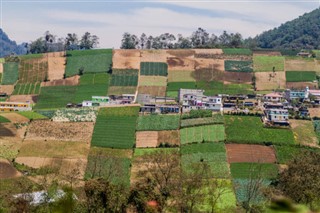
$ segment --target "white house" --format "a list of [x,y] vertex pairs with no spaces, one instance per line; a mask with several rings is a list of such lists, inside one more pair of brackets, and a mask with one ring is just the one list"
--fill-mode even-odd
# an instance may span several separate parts
[[209,97],[204,96],[203,99],[204,109],[209,109],[213,111],[218,111],[222,112],[223,110],[223,108],[222,97],[218,96],[207,96]]
[[263,96],[263,100],[269,102],[279,102],[283,100],[284,98],[282,94],[277,92],[274,92],[267,94]]

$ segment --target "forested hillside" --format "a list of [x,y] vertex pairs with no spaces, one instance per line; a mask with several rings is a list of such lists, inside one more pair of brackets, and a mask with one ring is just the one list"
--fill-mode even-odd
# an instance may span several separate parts
[[320,8],[315,10],[291,21],[287,22],[283,24],[279,27],[265,32],[261,34],[256,37],[257,42],[257,46],[263,48],[286,49],[292,48],[297,49],[305,48],[308,49],[320,49]]
[[12,53],[20,54],[24,54],[26,53],[26,49],[23,44],[19,45],[17,45],[15,41],[10,40],[10,39],[4,31],[0,28],[0,57],[2,57],[8,55]]

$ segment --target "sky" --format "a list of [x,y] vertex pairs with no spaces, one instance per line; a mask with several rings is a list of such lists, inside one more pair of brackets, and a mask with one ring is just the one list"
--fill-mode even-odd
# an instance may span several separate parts
[[0,0],[0,27],[8,34],[9,38],[19,43],[32,41],[40,37],[48,30],[59,37],[65,37],[67,33],[75,33],[81,36],[87,31],[99,37],[99,48],[119,48],[123,33],[128,32],[139,36],[143,33],[154,36],[164,33],[181,34],[188,37],[199,27],[204,28],[207,32],[219,35],[225,30],[230,33],[240,32],[244,38],[253,37],[267,30],[275,28],[284,23],[320,7],[320,0],[162,0],[72,0]]

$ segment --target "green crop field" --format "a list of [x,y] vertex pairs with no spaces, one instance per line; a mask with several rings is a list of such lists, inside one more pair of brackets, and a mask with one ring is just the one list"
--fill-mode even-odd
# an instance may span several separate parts
[[25,84],[16,84],[13,92],[13,95],[24,95],[35,94],[39,94],[40,92],[40,83],[27,83]]
[[167,76],[168,74],[168,65],[166,63],[158,62],[141,62],[140,67],[140,74],[143,75],[163,76]]
[[167,87],[167,91],[179,91],[180,88],[187,89],[197,89],[196,82],[168,82]]
[[112,71],[112,75],[129,75],[138,76],[139,74],[139,70],[135,69],[113,69]]
[[230,116],[226,115],[225,118],[226,134],[228,142],[239,143],[250,143],[257,144],[266,142],[270,142],[274,144],[294,144],[294,137],[292,131],[288,129],[264,128],[261,120],[259,117],[249,116]]
[[79,69],[83,69],[84,74],[85,73],[93,73],[106,72],[110,69],[112,62],[112,49],[101,49],[97,50],[83,50],[67,51],[66,75],[67,77],[79,74]]
[[138,82],[138,76],[128,75],[112,75],[110,85],[113,86],[137,86]]
[[225,60],[224,64],[225,68],[225,71],[236,72],[253,72],[253,66],[252,61],[241,61],[229,60]]
[[225,130],[223,125],[207,125],[203,126],[199,126],[195,127],[184,128],[180,130],[180,134],[181,144],[185,144],[190,143],[197,142],[199,143],[204,141],[209,142],[213,142],[224,141],[225,139]]
[[74,99],[77,90],[77,86],[52,86],[50,87],[42,87],[41,90],[38,101],[35,107],[35,109],[45,109],[58,108],[62,108],[66,107],[67,104],[72,102]]
[[114,184],[123,184],[128,187],[130,186],[130,171],[131,161],[130,157],[131,153],[131,150],[119,150],[104,148],[93,147],[90,151],[88,158],[88,162],[85,174],[85,179],[96,178],[103,178],[108,181],[112,182]]
[[134,158],[141,157],[145,155],[152,154],[156,152],[178,152],[179,150],[179,148],[135,148],[134,151]]
[[2,78],[2,73],[0,73],[0,84],[1,86]]
[[116,107],[114,108],[101,108],[98,114],[97,120],[95,125],[91,143],[91,146],[106,147],[113,148],[126,149],[132,149],[135,141],[135,136],[136,122],[138,115],[139,107]]
[[3,64],[3,73],[2,80],[1,84],[4,85],[10,85],[15,84],[18,79],[18,71],[19,63],[13,62],[8,62]]
[[223,53],[226,55],[252,55],[252,51],[250,49],[234,48],[225,48],[224,50],[223,48]]
[[81,76],[80,80],[80,84],[77,88],[73,102],[78,103],[79,103],[85,100],[91,100],[93,95],[94,96],[106,96],[108,92],[109,78],[109,74],[103,73],[99,73],[95,74],[85,74]]
[[49,118],[45,116],[36,112],[30,111],[22,111],[17,113],[31,120],[43,119],[47,119]]
[[8,123],[11,121],[6,118],[2,116],[0,116],[0,123]]
[[145,116],[139,116],[137,126],[137,130],[140,131],[147,131],[156,130],[154,131],[163,130],[175,130],[179,128],[180,115],[147,115]]
[[253,59],[253,70],[256,72],[263,72],[280,71],[284,71],[284,67],[285,57],[279,56],[254,56]]
[[48,76],[48,61],[43,59],[35,60],[28,60],[24,59],[20,61],[19,68],[19,83],[30,83],[41,82],[45,80]]
[[135,86],[110,86],[108,89],[108,95],[114,95],[131,94],[135,94],[137,89],[137,87]]
[[275,146],[276,155],[279,163],[281,164],[285,164],[289,162],[291,160],[298,154],[299,154],[301,148],[300,147],[292,146],[285,146],[275,145],[274,148]]
[[246,84],[225,84],[222,82],[216,81],[204,82],[206,81],[201,81],[196,83],[197,87],[197,89],[203,89],[205,90],[204,94],[210,96],[220,94],[253,94],[254,92],[252,88],[252,85]]
[[315,80],[316,80],[316,72],[312,71],[286,71],[286,81],[289,82],[311,82]]
[[214,117],[199,118],[193,119],[182,119],[181,122],[181,128],[185,127],[189,127],[205,125],[214,124],[224,124],[224,119],[222,115],[220,114],[216,114],[212,116]]
[[231,163],[230,165],[230,169],[232,178],[237,179],[246,179],[251,178],[255,179],[255,178],[272,179],[277,177],[278,173],[278,168],[276,164],[262,163]]
[[207,163],[210,166],[212,174],[211,175],[212,178],[216,177],[217,178],[228,178],[230,173],[229,170],[227,161],[225,148],[223,143],[201,143],[199,144],[195,144],[185,145],[181,147],[181,161],[183,168],[187,171],[192,171],[193,168],[203,162]]
[[34,111],[37,113],[51,119],[55,114],[56,112],[56,110],[36,110],[38,111]]

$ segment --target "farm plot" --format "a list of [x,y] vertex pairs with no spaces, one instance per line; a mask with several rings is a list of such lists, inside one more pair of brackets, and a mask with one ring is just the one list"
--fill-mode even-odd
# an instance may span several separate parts
[[253,66],[252,61],[241,61],[229,60],[225,60],[224,64],[225,68],[225,71],[232,72],[253,72]]
[[316,82],[287,82],[286,84],[286,88],[289,89],[306,89],[304,88],[309,87],[309,89],[318,89],[318,83]]
[[0,92],[2,93],[6,93],[7,95],[11,95],[13,93],[14,89],[14,85],[0,85]]
[[63,79],[58,79],[45,82],[41,82],[41,87],[52,86],[75,86],[79,84],[79,82],[80,76],[78,75],[75,76]]
[[254,74],[251,72],[224,72],[223,75],[223,80],[225,84],[231,83],[244,84],[251,84],[253,79]]
[[292,58],[286,58],[285,61],[285,67],[286,71],[313,71],[318,72],[320,71],[320,67],[318,63],[313,59],[306,59],[296,58],[290,59]]
[[195,53],[195,58],[211,58],[212,55],[221,55],[223,54],[223,50],[221,49],[194,49]]
[[138,89],[138,93],[141,94],[148,94],[152,96],[160,96],[164,97],[166,94],[166,87],[164,86],[139,86]]
[[195,69],[197,70],[204,69],[208,69],[220,71],[224,71],[224,60],[220,59],[206,58],[196,58],[195,61]]
[[252,51],[250,49],[234,48],[223,48],[225,49],[221,49],[223,50],[223,54],[228,55],[252,55]]
[[141,55],[141,62],[161,62],[166,63],[167,57],[167,55],[166,50],[142,50],[140,51]]
[[2,116],[0,116],[0,123],[8,123],[11,121],[6,118]]
[[137,86],[138,84],[138,76],[130,75],[112,75],[111,79],[110,86]]
[[185,144],[197,142],[198,143],[205,142],[203,141],[210,142],[215,142],[224,141],[225,139],[225,130],[223,125],[207,125],[203,126],[199,126],[195,127],[184,128],[180,130],[181,138],[181,144]]
[[131,94],[135,94],[137,89],[137,87],[133,86],[110,86],[108,89],[108,95],[114,95]]
[[269,72],[273,71],[277,72],[280,71],[284,71],[284,64],[285,58],[281,56],[254,56],[253,59],[253,68],[254,72]]
[[43,57],[43,55],[40,56],[40,57],[28,59],[21,59],[19,66],[19,83],[30,83],[41,82],[48,78],[48,63],[47,59]]
[[171,130],[169,131],[158,131],[158,143],[161,147],[161,145],[166,146],[166,145],[171,146],[180,146],[180,134],[179,130]]
[[270,56],[280,56],[282,55],[281,52],[275,51],[271,51],[265,50],[267,51],[261,50],[256,50],[254,51],[253,52],[253,56],[261,55]]
[[253,179],[261,177],[265,179],[272,179],[277,177],[278,173],[278,168],[276,164],[266,163],[231,163],[230,165],[230,169],[232,178],[237,179],[246,179],[253,178]]
[[177,49],[175,50],[168,50],[166,51],[169,56],[172,56],[182,58],[194,58],[195,51],[190,49],[186,50],[181,49]]
[[31,111],[22,111],[17,113],[29,119],[30,120],[44,119],[48,119],[49,118],[41,114]]
[[209,96],[213,95],[222,94],[253,94],[252,86],[248,84],[225,84],[221,82],[213,81],[209,82],[203,81],[199,82],[197,82],[197,88],[199,89],[203,89],[205,90],[204,94]]
[[156,131],[140,131],[136,132],[136,148],[148,148],[157,147],[158,145],[158,132]]
[[187,58],[173,57],[168,57],[167,59],[168,69],[169,71],[176,70],[185,70],[194,71],[195,69],[195,59],[191,58]]
[[310,116],[311,118],[318,117],[320,118],[320,108],[308,108],[308,110],[310,114]]
[[213,124],[224,124],[224,120],[222,115],[218,114],[216,114],[212,116],[214,117],[201,118],[187,119],[182,119],[181,122],[180,126],[182,127],[186,127],[199,126]]
[[282,164],[286,164],[296,156],[299,154],[302,149],[300,148],[302,147],[290,146],[285,146],[275,145],[276,155],[277,155],[278,163]]
[[8,100],[8,101],[13,102],[30,102],[32,104],[37,103],[38,97],[38,95],[11,95]]
[[140,116],[138,117],[137,126],[137,130],[140,131],[148,131],[167,130],[175,130],[179,128],[180,115],[147,115],[145,116]]
[[178,92],[180,88],[187,89],[197,89],[196,82],[169,82],[167,85],[167,91],[176,91]]
[[114,108],[101,108],[98,114],[97,120],[95,126],[94,131],[91,142],[92,146],[104,147],[126,149],[132,149],[135,141],[135,136],[136,122],[138,115],[139,107],[116,107]]
[[43,87],[41,88],[41,92],[39,96],[38,102],[35,107],[35,109],[46,109],[59,108],[63,108],[74,99],[77,90],[77,86],[55,86],[53,87]]
[[112,60],[112,50],[110,49],[101,49],[97,50],[83,50],[67,51],[67,58],[66,69],[65,73],[67,77],[79,74],[80,70],[82,70],[84,74],[85,73],[95,73],[106,72],[111,68]]
[[289,82],[311,82],[315,80],[316,80],[316,73],[313,71],[286,71],[286,81]]
[[211,178],[226,178],[230,177],[230,174],[226,156],[225,148],[224,143],[201,143],[199,144],[195,144],[185,145],[181,147],[181,158],[182,168],[187,171],[191,171],[194,167],[199,165],[204,162],[210,166]]
[[274,163],[277,161],[274,149],[272,147],[268,146],[257,145],[243,144],[226,144],[227,155],[228,159],[228,163],[240,163],[244,162],[261,163]]
[[4,63],[3,66],[4,70],[3,71],[2,80],[1,84],[4,85],[10,85],[15,84],[18,79],[19,75],[19,63],[13,62],[6,62],[8,63]]
[[266,90],[285,89],[286,87],[286,79],[285,72],[255,72],[254,74],[255,78],[255,82],[256,88],[258,91]]
[[[14,168],[14,167],[8,160],[0,158],[0,179],[3,179],[14,178],[22,176],[23,175]],[[0,184],[1,186],[1,182]]]
[[140,67],[140,62],[141,54],[139,50],[131,50],[127,49],[129,50],[113,50],[112,59],[113,65],[113,69],[139,69]]
[[17,84],[16,83],[15,88],[13,94],[14,95],[24,95],[39,94],[40,92],[40,83],[33,83],[19,84],[21,83]]
[[261,120],[259,117],[247,116],[225,116],[224,115],[225,119],[227,142],[256,144],[267,143],[267,142],[275,144],[294,144],[294,137],[292,131],[289,129],[282,129],[264,128]]
[[130,172],[131,162],[132,150],[121,150],[105,148],[92,147],[89,154],[88,158],[88,162],[85,175],[85,179],[98,178],[102,178],[114,184],[119,184],[124,185],[129,188],[130,184]]
[[166,87],[167,83],[167,77],[161,76],[140,76],[139,81],[139,86],[159,86]]
[[194,73],[194,77],[196,80],[197,81],[223,81],[224,68],[223,61],[221,61],[221,64],[215,64],[211,67],[207,68],[196,68]]
[[73,102],[78,103],[80,103],[85,100],[91,100],[92,96],[105,96],[108,92],[109,78],[109,74],[103,73],[98,73],[96,74],[85,74],[81,76],[80,80],[80,84],[77,88]]
[[58,122],[95,122],[96,120],[97,114],[97,110],[96,110],[92,108],[79,108],[77,109],[60,109],[56,111],[55,112],[52,118],[53,121]]
[[6,118],[7,119],[11,121],[9,122],[16,123],[25,123],[29,122],[29,119],[17,113],[13,112],[7,112],[9,113],[5,113],[1,114],[1,116]]
[[296,143],[299,144],[309,146],[318,147],[318,143],[319,143],[317,136],[314,130],[314,127],[312,121],[304,120],[291,120],[289,121],[292,128],[295,140]]
[[63,79],[63,76],[65,72],[66,65],[66,61],[65,52],[55,52],[51,53],[47,53],[48,65],[48,80],[50,80],[50,81]]
[[83,122],[79,123],[73,122],[54,122],[47,120],[37,120],[30,123],[26,137],[26,139],[33,140],[39,140],[46,141],[44,140],[73,141],[81,141],[89,143],[91,139],[91,137],[93,130],[93,123],[89,122]]
[[166,63],[156,62],[141,62],[140,69],[140,75],[155,76],[167,76],[168,74],[168,66]]
[[195,80],[195,71],[184,71],[176,70],[172,70],[168,72],[168,82],[194,82]]

